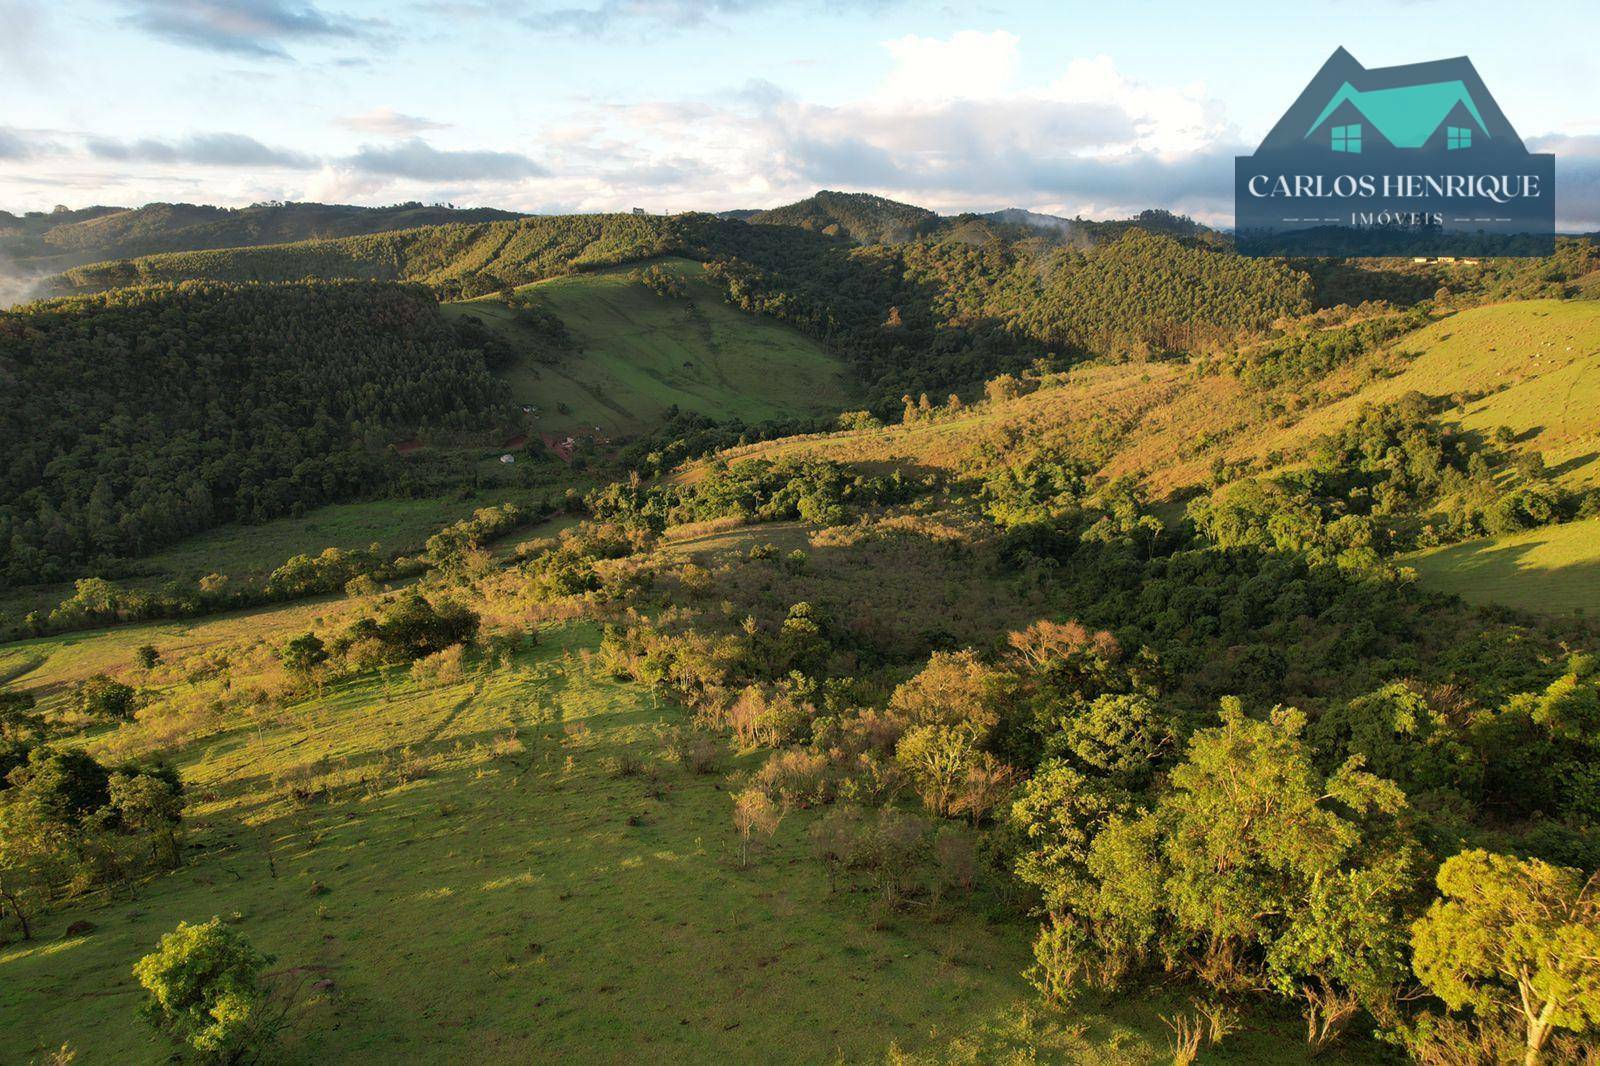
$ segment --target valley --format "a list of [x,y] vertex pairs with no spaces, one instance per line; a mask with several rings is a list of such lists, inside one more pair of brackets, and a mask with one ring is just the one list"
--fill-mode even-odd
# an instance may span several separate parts
[[[1591,239],[1565,239],[1552,259],[1481,264],[1245,260],[1221,233],[1162,211],[1101,223],[1014,211],[951,216],[865,194],[826,192],[782,208],[709,214],[477,217],[367,232],[271,231],[256,246],[204,246],[196,217],[232,236],[254,215],[148,211],[110,261],[61,263],[56,297],[0,313],[0,452],[0,1061],[284,1061],[606,1061],[1256,1063],[1521,1061],[1524,1037],[1515,984],[1474,973],[1481,1011],[1454,997],[1450,952],[1529,942],[1546,969],[1590,975],[1600,734],[1600,255]],[[146,1025],[155,966],[179,929],[230,963],[236,994],[182,1020]],[[1588,1062],[1594,1031],[1576,1007],[1549,1036],[1540,1062]],[[1493,884],[1515,907],[1472,910],[1474,884]],[[378,225],[375,217],[330,209],[287,215]]]

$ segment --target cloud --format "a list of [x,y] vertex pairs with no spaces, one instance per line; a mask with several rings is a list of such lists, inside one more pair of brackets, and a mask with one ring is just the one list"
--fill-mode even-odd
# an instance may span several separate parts
[[1019,61],[1017,36],[1005,31],[987,33],[965,30],[943,39],[910,35],[883,43],[895,63],[880,94],[886,99],[912,101],[937,101],[950,99],[998,96],[1009,90],[1016,78]]
[[794,8],[797,17],[814,10],[836,11],[857,8],[879,9],[893,6],[898,0],[829,0],[807,3],[790,0],[599,0],[587,6],[547,4],[520,19],[524,25],[539,32],[583,36],[600,36],[631,29],[640,33],[701,28],[715,23],[719,18],[746,14],[783,7]]
[[5,127],[0,127],[0,161],[20,161],[33,156],[33,149],[30,142],[16,131]]
[[361,114],[337,118],[336,124],[351,130],[382,135],[399,136],[413,135],[422,131],[448,128],[448,124],[435,122],[419,117],[400,113],[389,107],[378,107]]
[[44,38],[45,13],[43,7],[28,0],[0,0],[0,61],[0,79],[9,74],[34,79],[47,75],[49,67],[44,58],[47,53]]
[[507,152],[476,150],[438,150],[419,138],[413,138],[402,143],[386,146],[364,146],[353,155],[339,162],[347,168],[368,174],[425,181],[470,181],[517,180],[547,175],[548,171],[526,155]]
[[1600,134],[1588,134],[1572,135],[1560,133],[1549,133],[1529,138],[1525,143],[1530,152],[1551,153],[1564,157],[1600,156]]
[[369,37],[378,24],[371,20],[358,20],[326,13],[311,3],[294,0],[124,0],[132,10],[127,21],[153,35],[188,47],[260,58],[289,59],[283,43],[291,41],[348,40]]
[[130,141],[92,137],[85,142],[89,154],[96,159],[124,162],[167,164],[181,163],[206,166],[272,168],[303,170],[315,169],[321,164],[314,157],[287,149],[270,147],[246,135],[234,133],[209,133],[195,135],[176,141],[145,139]]
[[549,7],[526,15],[522,20],[527,27],[546,32],[593,36],[607,33],[625,24],[636,24],[642,27],[683,28],[702,26],[714,16],[740,12],[764,5],[758,0],[602,0],[597,4],[585,7],[575,6]]

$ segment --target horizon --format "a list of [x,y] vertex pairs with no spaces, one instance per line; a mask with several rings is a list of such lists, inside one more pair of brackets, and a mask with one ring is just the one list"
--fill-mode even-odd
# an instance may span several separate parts
[[0,82],[12,105],[0,130],[0,207],[14,213],[168,202],[238,207],[271,200],[375,206],[409,201],[487,206],[533,214],[756,209],[791,203],[823,188],[870,192],[947,214],[1017,208],[1065,217],[1124,218],[1153,206],[1223,229],[1232,223],[1231,158],[1250,152],[1319,66],[1339,46],[1372,68],[1460,54],[1470,56],[1531,149],[1558,155],[1558,221],[1565,232],[1600,230],[1600,138],[1578,3],[1549,3],[1497,25],[1486,2],[1453,6],[1442,28],[1443,5],[1427,0],[1393,11],[1371,0],[1356,0],[1313,18],[1240,1],[1217,6],[1196,24],[1171,0],[1150,3],[1139,21],[1079,5],[1007,2],[975,12],[894,0],[858,5],[802,0],[601,0],[503,5],[473,0],[428,0],[397,10],[365,0],[95,0],[54,11],[38,0],[0,0]]
[[[644,212],[655,217],[672,217],[691,214],[720,216],[743,211],[769,211],[803,202],[823,194],[866,195],[933,212],[938,217],[947,219],[968,216],[984,217],[1014,211],[1022,211],[1043,217],[1072,222],[1103,223],[1136,221],[1143,214],[1152,212],[1165,213],[1175,218],[1199,221],[1184,213],[1157,206],[1140,209],[1125,215],[1107,215],[1099,217],[1054,215],[1014,205],[990,210],[964,209],[941,211],[905,201],[897,201],[871,190],[818,189],[799,200],[756,207],[718,208],[690,208],[679,211]],[[136,211],[155,206],[185,206],[237,211],[276,206],[296,206],[352,207],[369,210],[381,210],[409,204],[467,212],[478,210],[512,210],[493,203],[464,204],[405,201],[383,204],[352,204],[323,201],[283,200],[233,206],[191,201],[151,201],[141,204],[95,204],[77,208],[60,205],[48,210],[10,212],[0,206],[0,214],[10,213],[13,217],[48,216],[57,213],[78,213],[100,209],[112,211]],[[549,217],[630,214],[630,209],[563,212],[521,212],[521,217]],[[1595,234],[1581,229],[1557,229],[1557,236],[1586,237]],[[1202,224],[1224,234],[1233,230],[1229,224]]]

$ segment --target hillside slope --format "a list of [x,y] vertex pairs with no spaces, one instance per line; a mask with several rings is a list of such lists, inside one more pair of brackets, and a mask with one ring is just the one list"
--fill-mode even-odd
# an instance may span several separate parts
[[[137,899],[74,905],[44,921],[36,941],[0,946],[0,1060],[20,1062],[69,1040],[85,1062],[167,1063],[171,1045],[135,1021],[132,964],[179,921],[224,915],[286,969],[304,968],[316,983],[285,1050],[287,1062],[378,1062],[465,1057],[481,1063],[543,1061],[882,1061],[892,1047],[937,1061],[965,1054],[988,1060],[1028,1043],[1052,1060],[1135,1065],[1158,1060],[1167,1035],[1159,1015],[1184,1006],[1178,994],[1158,993],[1073,1011],[1072,1025],[1037,1024],[1021,972],[1028,960],[1029,923],[951,907],[942,922],[876,920],[867,890],[833,889],[806,842],[816,812],[795,811],[760,864],[742,866],[721,774],[698,775],[660,758],[658,729],[683,721],[685,712],[636,685],[595,677],[579,659],[598,644],[597,626],[547,627],[499,663],[473,662],[465,676],[433,682],[383,670],[296,701],[289,715],[212,714],[199,694],[227,699],[209,664],[227,661],[241,690],[271,676],[269,648],[297,632],[347,620],[354,607],[337,603],[275,609],[193,625],[144,626],[0,648],[0,667],[54,702],[70,683],[102,669],[121,673],[140,643],[158,645],[169,663],[146,679],[160,702],[140,723],[88,741],[98,755],[168,751],[191,786],[189,861]],[[1273,1026],[1233,1037],[1213,1062],[1288,1063],[1303,1059],[1285,1027]],[[717,755],[718,769],[754,768],[757,757]],[[91,921],[91,933],[63,937],[68,922]]]
[[481,350],[466,343],[440,317],[433,297],[418,288],[370,283],[316,283],[247,287],[193,283],[36,303],[0,317],[0,424],[0,584],[63,580],[110,559],[140,556],[194,533],[233,521],[263,521],[372,491],[406,477],[384,448],[421,430],[490,435],[507,419]]
[[1600,519],[1592,519],[1439,548],[1401,560],[1416,569],[1423,586],[1458,595],[1471,604],[1499,604],[1541,614],[1581,614],[1593,617],[1600,613]]
[[[1553,485],[1575,494],[1600,486],[1600,301],[1528,300],[1468,309],[1439,319],[1308,383],[1272,389],[1255,388],[1232,374],[1181,363],[1087,365],[1045,378],[1038,390],[956,409],[936,408],[929,414],[888,426],[791,437],[736,447],[678,471],[676,483],[697,484],[718,461],[814,458],[965,476],[1032,449],[1058,447],[1087,457],[1103,478],[1132,477],[1165,515],[1177,516],[1185,502],[1210,489],[1220,468],[1226,477],[1265,476],[1302,467],[1317,441],[1350,425],[1365,410],[1420,393],[1434,407],[1434,423],[1474,441],[1505,440],[1511,456],[1541,455]],[[1600,609],[1600,538],[1586,522],[1450,548],[1414,559],[1426,586],[1532,610]]]
[[254,247],[156,255],[97,264],[64,272],[51,282],[64,291],[93,291],[129,285],[197,279],[237,282],[290,281],[306,277],[422,281],[445,296],[473,296],[579,269],[640,259],[678,249],[682,240],[668,219],[627,215],[584,215],[539,217],[489,223],[440,225],[362,236]]
[[[493,327],[521,353],[515,363],[498,371],[512,402],[537,408],[532,425],[540,433],[556,436],[597,432],[608,439],[659,427],[672,409],[753,423],[774,419],[835,414],[852,400],[843,363],[815,342],[769,320],[741,313],[725,305],[696,262],[670,258],[654,265],[682,281],[681,296],[656,293],[638,279],[638,272],[620,268],[554,279],[519,289],[514,305],[497,296],[445,306],[447,316],[475,316]],[[517,307],[533,307],[557,317],[571,337],[558,346],[518,321]]]

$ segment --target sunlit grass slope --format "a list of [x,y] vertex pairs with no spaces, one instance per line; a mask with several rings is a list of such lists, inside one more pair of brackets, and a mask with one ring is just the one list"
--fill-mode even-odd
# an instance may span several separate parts
[[[172,582],[191,590],[202,577],[219,572],[236,584],[259,584],[294,554],[316,554],[329,546],[351,551],[377,545],[384,556],[421,551],[427,538],[444,526],[469,516],[475,509],[510,502],[525,503],[541,494],[533,490],[503,488],[484,491],[468,500],[453,496],[365,501],[325,506],[298,517],[288,517],[254,525],[232,524],[207,531],[137,561],[135,574],[117,578],[119,584],[133,588],[157,589]],[[0,613],[17,619],[32,611],[47,612],[73,593],[72,582],[16,588],[0,594]]]
[[1396,342],[1395,349],[1418,354],[1397,373],[1366,383],[1346,398],[1315,411],[1292,426],[1260,442],[1260,448],[1281,448],[1292,440],[1330,431],[1349,421],[1363,404],[1384,402],[1413,391],[1432,396],[1459,397],[1462,405],[1447,417],[1466,429],[1486,432],[1505,424],[1518,435],[1518,447],[1542,450],[1549,464],[1570,487],[1600,484],[1600,306],[1598,300],[1533,300],[1497,304],[1459,312]]
[[[688,298],[664,297],[629,278],[631,268],[572,275],[521,288],[520,295],[558,315],[576,340],[576,350],[563,353],[554,365],[527,357],[505,373],[514,401],[540,409],[535,425],[543,432],[591,431],[597,425],[608,438],[658,426],[669,407],[752,422],[784,417],[838,412],[852,400],[841,363],[815,342],[773,321],[740,312],[724,304],[701,275],[701,266],[685,259],[656,261],[686,278]],[[531,351],[535,342],[511,321],[511,313],[496,296],[445,307],[448,314],[473,314],[498,327],[513,344]]]
[[[1187,1006],[1179,990],[1091,1004],[1069,1015],[1042,1008],[1022,980],[1031,923],[952,905],[934,923],[917,914],[875,928],[864,888],[831,887],[804,840],[810,814],[794,812],[748,869],[739,866],[724,776],[697,776],[659,759],[656,727],[683,714],[634,687],[594,677],[579,656],[598,636],[589,625],[551,629],[492,669],[471,669],[458,681],[424,684],[402,670],[341,683],[307,702],[259,712],[180,744],[173,753],[190,787],[188,863],[113,899],[71,903],[42,921],[37,941],[0,946],[0,1062],[19,1062],[69,1041],[84,1062],[165,1063],[171,1049],[138,1022],[131,964],[179,921],[221,915],[317,988],[286,1049],[289,1062],[526,1062],[883,1061],[892,1047],[935,1061],[1161,1062],[1167,1055],[1162,1015]],[[114,661],[148,639],[182,659],[172,628],[136,626],[22,648],[39,661],[26,683],[59,682]],[[190,639],[239,648],[313,623],[315,604],[194,626]],[[1300,1062],[1302,1046],[1288,1027],[1232,1035],[1214,1061]],[[161,727],[147,722],[89,740],[92,750],[137,749]],[[68,922],[93,921],[89,935],[64,937]],[[627,756],[645,765],[642,773],[618,773]]]
[[[1392,401],[1412,391],[1456,402],[1440,419],[1480,433],[1505,424],[1517,435],[1516,449],[1540,449],[1557,476],[1571,489],[1600,484],[1600,300],[1537,300],[1500,304],[1459,312],[1398,340],[1391,347],[1304,388],[1303,404],[1286,414],[1273,411],[1266,395],[1253,392],[1231,376],[1199,374],[1183,363],[1080,367],[1029,396],[887,428],[787,438],[731,449],[722,458],[813,456],[959,471],[986,445],[1002,451],[1052,430],[1085,440],[1092,431],[1110,441],[1104,475],[1139,477],[1155,499],[1204,483],[1215,459],[1261,464],[1279,455],[1292,462],[1312,441],[1349,423],[1365,405]],[[695,481],[707,465],[700,462],[683,471],[684,480]]]
[[1541,613],[1600,615],[1600,519],[1593,519],[1439,548],[1409,557],[1402,561],[1416,569],[1423,586],[1460,595],[1469,602],[1481,604],[1495,603]]

